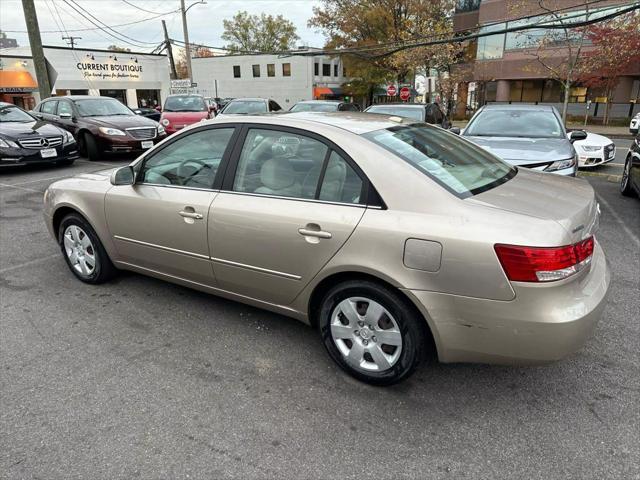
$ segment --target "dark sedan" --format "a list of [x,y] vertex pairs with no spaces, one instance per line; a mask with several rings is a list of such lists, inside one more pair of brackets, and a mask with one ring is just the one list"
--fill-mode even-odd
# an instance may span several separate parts
[[630,148],[626,158],[620,185],[621,193],[626,196],[640,196],[640,134],[637,134]]
[[437,103],[387,103],[371,105],[364,112],[377,114],[390,115],[404,117],[438,126],[447,129],[451,128],[451,123],[445,114]]
[[360,105],[353,103],[329,100],[307,100],[298,102],[290,108],[289,112],[321,112],[344,111],[360,111]]
[[90,96],[77,96],[51,97],[36,106],[33,112],[36,117],[65,129],[74,135],[77,141],[79,153],[92,161],[99,160],[104,152],[122,152],[139,153],[152,147],[167,136],[163,127],[153,120],[137,115],[133,111],[116,99],[108,97]]
[[0,102],[0,167],[18,165],[49,163],[69,165],[78,157],[77,146],[73,136],[69,133],[55,126],[39,120],[20,108],[12,104]]

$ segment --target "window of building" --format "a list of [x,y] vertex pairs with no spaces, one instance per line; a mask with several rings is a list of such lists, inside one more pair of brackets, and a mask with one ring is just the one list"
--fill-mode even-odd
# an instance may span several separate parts
[[320,63],[316,62],[314,64],[314,75],[317,76],[319,75],[319,64]]
[[253,77],[260,77],[260,65],[252,65]]
[[347,72],[346,67],[343,66],[343,76],[346,77],[347,77]]
[[275,77],[275,64],[267,64],[267,73],[268,77]]
[[[503,57],[505,38],[505,34],[490,35],[486,37],[482,37],[478,39],[477,53],[476,58],[479,60],[498,59]],[[480,32],[483,33],[505,29],[506,24],[504,23],[497,24],[483,27],[480,28]]]
[[291,64],[289,63],[283,63],[282,66],[282,75],[285,77],[290,77],[291,75]]
[[233,74],[234,78],[241,78],[241,69],[239,65],[234,65],[233,68]]
[[338,77],[339,76],[338,69],[338,64],[334,64],[334,77]]
[[322,75],[325,76],[330,76],[331,74],[331,64],[325,63],[323,63],[322,68]]

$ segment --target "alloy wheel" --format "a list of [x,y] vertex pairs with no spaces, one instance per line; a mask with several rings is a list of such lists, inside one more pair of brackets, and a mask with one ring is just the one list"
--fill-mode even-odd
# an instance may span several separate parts
[[623,170],[621,182],[621,190],[625,190],[629,181],[630,169],[631,163],[630,159],[627,159]]
[[76,225],[70,225],[65,229],[63,237],[65,253],[72,267],[75,271],[84,276],[89,276],[94,273],[97,262],[95,249],[89,237],[83,229]]
[[371,299],[363,297],[349,297],[339,302],[331,314],[330,328],[333,341],[347,363],[354,368],[366,372],[382,372],[394,366],[400,357],[402,350],[402,336],[398,324],[390,312],[379,303]]

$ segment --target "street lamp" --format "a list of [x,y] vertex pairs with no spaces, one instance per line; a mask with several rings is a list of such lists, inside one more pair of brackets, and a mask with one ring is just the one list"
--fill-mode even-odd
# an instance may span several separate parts
[[186,55],[187,73],[190,80],[193,84],[192,72],[190,47],[189,40],[187,23],[186,14],[189,9],[195,5],[200,4],[204,4],[208,3],[204,0],[200,0],[193,3],[186,8],[185,7],[185,1],[181,0],[181,9],[183,25],[184,40],[185,44]]

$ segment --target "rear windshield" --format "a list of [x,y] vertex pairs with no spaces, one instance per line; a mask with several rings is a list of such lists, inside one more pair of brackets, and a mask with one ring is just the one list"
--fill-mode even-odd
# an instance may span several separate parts
[[373,106],[366,110],[367,113],[383,114],[388,115],[393,115],[413,119],[413,120],[424,121],[424,115],[425,111],[424,108],[410,108],[398,106]]
[[171,96],[166,99],[163,110],[171,112],[198,112],[207,110],[207,106],[203,98],[199,96]]
[[516,175],[516,169],[485,150],[442,129],[421,123],[373,131],[361,135],[398,156],[454,194],[462,198],[483,192],[503,183]]
[[260,101],[232,101],[227,105],[222,113],[229,114],[243,114],[266,113],[267,111],[267,106],[266,102]]
[[328,112],[337,111],[339,104],[337,103],[298,103],[291,108],[290,112]]
[[564,138],[563,128],[555,114],[549,110],[487,109],[480,112],[473,120],[465,131],[465,135],[474,136],[509,137],[540,138]]

